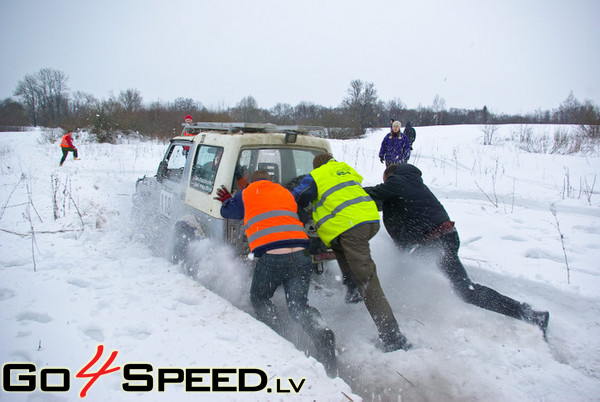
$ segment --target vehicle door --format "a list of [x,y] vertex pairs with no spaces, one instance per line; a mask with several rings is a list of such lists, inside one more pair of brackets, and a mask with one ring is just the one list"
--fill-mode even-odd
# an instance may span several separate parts
[[159,209],[160,213],[165,217],[171,221],[173,220],[177,211],[181,206],[185,186],[184,173],[187,160],[190,149],[190,142],[180,143],[174,142],[168,148],[164,158],[161,162],[157,174],[157,180],[161,183]]
[[[314,149],[285,147],[279,148],[273,147],[247,148],[240,151],[236,167],[234,181],[232,185],[234,192],[242,190],[253,172],[257,170],[264,170],[268,172],[273,182],[278,183],[291,191],[300,184],[301,179],[313,170],[313,159],[318,154],[325,151],[321,149]],[[334,258],[333,253],[325,247],[318,237],[312,219],[311,210],[299,210],[299,216],[305,225],[306,230],[311,242],[311,253],[315,262],[328,260]],[[239,248],[241,244],[235,244],[243,241],[247,248],[247,239],[243,233],[242,222],[229,219],[228,224],[228,241]]]
[[216,183],[222,183],[221,177],[227,175],[227,169],[222,169],[222,162],[224,151],[224,147],[206,144],[199,144],[196,149],[191,170],[190,180],[186,197],[186,204],[194,211],[194,215],[202,227],[205,235],[222,240],[225,238],[224,231],[224,224],[220,217],[220,211],[221,203],[214,199]]

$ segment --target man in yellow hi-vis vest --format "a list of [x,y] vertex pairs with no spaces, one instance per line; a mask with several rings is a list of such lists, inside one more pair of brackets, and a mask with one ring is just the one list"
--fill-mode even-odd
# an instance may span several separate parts
[[361,186],[362,178],[354,169],[345,163],[334,160],[330,153],[323,153],[315,156],[313,163],[314,170],[302,179],[301,184],[292,191],[299,206],[303,208],[312,202],[313,217],[319,237],[333,250],[349,290],[346,302],[356,302],[361,301],[352,295],[352,283],[356,285],[378,330],[383,350],[387,352],[401,349],[406,350],[410,349],[411,345],[401,332],[388,301],[381,287],[370,251],[369,241],[379,230],[379,213],[375,204]]

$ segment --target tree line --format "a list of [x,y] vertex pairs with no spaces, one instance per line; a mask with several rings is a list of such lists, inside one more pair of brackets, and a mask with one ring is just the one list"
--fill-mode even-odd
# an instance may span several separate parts
[[190,98],[178,98],[170,102],[154,102],[144,104],[141,92],[132,88],[120,91],[119,95],[100,100],[88,93],[72,90],[67,86],[68,77],[64,72],[45,67],[36,73],[27,75],[17,84],[12,97],[0,101],[0,129],[13,130],[23,126],[61,127],[67,130],[88,129],[101,142],[113,142],[119,134],[129,135],[133,133],[154,138],[169,138],[180,133],[184,115],[191,114],[195,121],[216,122],[267,122],[286,125],[317,125],[329,128],[330,136],[337,138],[351,138],[363,135],[368,128],[388,126],[392,118],[404,122],[411,121],[414,126],[469,124],[504,124],[511,123],[534,124],[575,124],[596,126],[600,125],[600,109],[590,101],[581,102],[571,93],[556,109],[515,115],[491,113],[485,105],[480,109],[447,108],[444,99],[437,94],[431,106],[408,107],[398,98],[387,101],[380,100],[373,83],[356,80],[351,81],[342,102],[336,107],[326,107],[304,101],[294,106],[281,102],[269,109],[260,108],[253,96],[242,98],[235,106],[216,110],[204,107],[201,103]]

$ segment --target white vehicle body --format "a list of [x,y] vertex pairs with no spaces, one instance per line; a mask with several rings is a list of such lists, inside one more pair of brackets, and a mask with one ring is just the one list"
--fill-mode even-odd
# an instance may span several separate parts
[[[225,219],[220,216],[221,202],[216,199],[218,189],[224,185],[233,195],[246,185],[248,177],[253,171],[261,169],[268,171],[273,181],[291,189],[298,184],[300,179],[312,170],[312,160],[317,153],[332,152],[328,141],[316,135],[324,135],[324,129],[315,127],[293,126],[276,126],[269,124],[230,123],[196,123],[192,125],[184,125],[184,132],[198,134],[178,136],[172,139],[154,177],[145,177],[138,180],[134,197],[134,216],[164,242],[166,233],[173,233],[172,257],[175,261],[184,258],[188,242],[195,238],[209,237],[223,240],[231,244],[241,256],[249,251],[241,220]],[[311,240],[311,254],[317,254],[315,261],[334,258],[323,246],[315,247],[319,241],[310,219],[306,219],[306,227]]]

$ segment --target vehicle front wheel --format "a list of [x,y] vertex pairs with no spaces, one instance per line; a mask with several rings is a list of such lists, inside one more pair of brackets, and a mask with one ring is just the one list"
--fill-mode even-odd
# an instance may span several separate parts
[[170,259],[172,263],[177,264],[182,261],[186,261],[189,245],[194,239],[195,237],[194,229],[188,225],[180,222],[176,225],[175,230],[173,236],[173,246],[172,244]]

